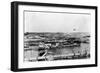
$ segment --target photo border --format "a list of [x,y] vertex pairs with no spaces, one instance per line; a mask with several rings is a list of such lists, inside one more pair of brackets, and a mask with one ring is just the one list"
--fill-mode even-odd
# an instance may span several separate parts
[[[17,72],[18,71],[26,71],[39,70],[43,70],[58,69],[72,68],[76,68],[89,67],[96,67],[97,65],[97,60],[98,56],[97,53],[98,55],[97,50],[98,52],[97,47],[98,46],[97,43],[98,38],[97,35],[98,31],[97,30],[97,26],[98,28],[97,23],[97,6],[90,6],[78,5],[74,5],[62,4],[58,4],[44,3],[29,2],[25,2],[13,1],[15,2],[11,2],[11,71]],[[67,8],[65,7],[72,8],[78,8],[82,9],[80,8],[85,9],[94,9],[95,11],[95,64],[88,64],[84,65],[86,64],[82,65],[76,65],[72,66],[74,65],[70,66],[60,66],[46,67],[32,68],[18,68],[18,6],[21,5],[27,5],[38,6],[42,6],[57,7],[61,7],[65,8],[63,7]]]

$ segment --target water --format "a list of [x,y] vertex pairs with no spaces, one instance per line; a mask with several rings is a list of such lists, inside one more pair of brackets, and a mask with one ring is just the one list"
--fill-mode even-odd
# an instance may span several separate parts
[[[48,52],[46,56],[47,58],[49,55],[56,56],[61,55],[65,55],[74,54],[75,55],[81,53],[79,54],[84,55],[87,51],[87,54],[90,54],[90,44],[88,43],[81,43],[81,45],[79,46],[68,47],[62,48],[54,48],[48,49]],[[39,56],[39,51],[35,49],[33,49],[31,50],[25,51],[25,55],[23,56],[25,56],[25,60],[36,59],[34,60],[32,61],[36,61],[37,58],[42,56]],[[51,58],[50,56],[49,59]],[[86,58],[87,58],[87,57],[86,56]]]
[[90,50],[90,45],[87,43],[81,43],[81,45],[77,47],[78,46],[74,47],[76,46],[72,47],[60,48],[49,49],[49,52],[51,52],[55,55],[61,55],[65,54],[66,55],[72,53],[76,53],[81,52],[79,53],[84,54],[86,50],[87,51],[88,51],[89,54]]

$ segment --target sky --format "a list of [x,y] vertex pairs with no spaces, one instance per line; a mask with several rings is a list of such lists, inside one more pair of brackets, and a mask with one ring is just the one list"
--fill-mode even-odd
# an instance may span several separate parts
[[24,15],[25,19],[24,17],[25,21],[24,22],[25,28],[24,32],[90,32],[90,28],[91,22],[90,24],[91,18],[90,20],[91,15],[87,14],[83,14],[69,13],[59,13],[43,12],[31,12],[27,11],[24,13],[25,17]]

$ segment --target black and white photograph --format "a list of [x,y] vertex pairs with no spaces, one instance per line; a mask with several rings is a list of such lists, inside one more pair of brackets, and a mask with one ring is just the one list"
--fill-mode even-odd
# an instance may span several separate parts
[[42,3],[22,2],[12,2],[11,9],[11,54],[11,70],[14,71],[23,71],[38,70],[57,69],[69,68],[86,67],[92,67],[97,66],[97,7],[95,6],[76,5],[62,4],[56,4]]
[[34,11],[24,11],[24,18],[25,20],[24,25],[25,30],[24,31],[24,61],[30,62],[41,61],[49,61],[60,60],[64,60],[85,59],[89,59],[91,57],[90,50],[91,50],[90,45],[90,36],[91,38],[90,31],[90,20],[91,15],[87,13],[75,13],[67,12],[69,13],[57,12],[48,12],[42,11],[38,12]]

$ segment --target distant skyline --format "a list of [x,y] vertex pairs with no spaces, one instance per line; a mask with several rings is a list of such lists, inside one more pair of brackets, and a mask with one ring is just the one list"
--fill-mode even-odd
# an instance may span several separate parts
[[90,32],[90,30],[91,22],[90,24],[91,18],[90,20],[91,15],[85,14],[76,14],[62,13],[53,13],[39,12],[25,12],[25,17],[24,15],[25,19],[25,22],[24,20],[25,24],[25,32]]

